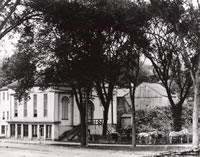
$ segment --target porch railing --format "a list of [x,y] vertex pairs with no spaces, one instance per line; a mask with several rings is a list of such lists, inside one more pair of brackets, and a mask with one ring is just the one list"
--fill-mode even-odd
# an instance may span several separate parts
[[88,125],[102,125],[103,123],[103,119],[88,119]]

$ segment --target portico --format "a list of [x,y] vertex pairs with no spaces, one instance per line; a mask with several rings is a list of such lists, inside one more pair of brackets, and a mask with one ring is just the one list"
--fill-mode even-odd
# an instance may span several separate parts
[[33,140],[33,139],[44,140],[54,140],[55,138],[54,134],[52,132],[55,126],[55,123],[42,123],[24,122],[9,122],[8,133],[8,138],[24,139],[28,139]]

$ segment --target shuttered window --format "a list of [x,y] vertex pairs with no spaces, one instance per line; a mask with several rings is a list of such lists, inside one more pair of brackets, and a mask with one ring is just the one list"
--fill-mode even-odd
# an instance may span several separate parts
[[46,94],[44,94],[44,117],[47,117],[48,115],[48,95]]

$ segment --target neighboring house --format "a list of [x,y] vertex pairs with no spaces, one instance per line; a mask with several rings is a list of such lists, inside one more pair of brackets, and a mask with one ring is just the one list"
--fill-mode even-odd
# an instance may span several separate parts
[[[138,110],[147,110],[152,109],[156,107],[161,107],[168,106],[170,105],[167,94],[165,89],[161,84],[157,83],[149,83],[143,82],[145,83],[141,83],[136,89],[135,96],[135,109]],[[123,127],[121,128],[125,128],[131,125],[131,103],[130,96],[129,92],[122,92],[126,90],[119,89],[121,90],[120,93],[125,93],[120,95],[121,103],[118,102],[117,106],[120,106],[117,112],[121,114],[120,118],[119,117],[117,118],[121,120],[117,123]],[[177,99],[177,95],[173,95],[173,99],[175,100]],[[124,112],[122,115],[121,111],[124,110]],[[129,108],[127,111],[127,106],[129,106]],[[120,121],[121,121],[121,124],[120,123]]]
[[0,137],[3,137],[8,136],[8,124],[7,122],[10,118],[10,98],[9,91],[7,87],[4,87],[0,89]]
[[[157,83],[141,83],[136,89],[135,98],[136,106],[136,110],[143,109],[143,110],[147,109],[151,109],[157,107],[162,107],[170,105],[167,94],[166,90],[161,84]],[[175,99],[178,97],[175,95],[173,95],[173,99]]]
[[[30,90],[29,94],[28,99],[23,99],[19,102],[15,97],[15,93],[14,88],[16,87],[16,83],[14,83],[0,89],[0,130],[0,135],[8,138],[31,139],[41,139],[45,140],[48,139],[52,140],[56,140],[63,136],[67,132],[79,126],[80,121],[80,117],[78,108],[74,97],[72,93],[71,88],[62,86],[52,87],[42,91],[39,87],[34,87]],[[93,91],[92,96],[88,104],[88,119],[90,134],[102,134],[103,116],[103,107],[95,91]],[[109,112],[108,121],[108,125],[113,125],[117,123],[116,118],[117,114],[116,107],[116,94],[114,94],[113,101],[110,108]]]

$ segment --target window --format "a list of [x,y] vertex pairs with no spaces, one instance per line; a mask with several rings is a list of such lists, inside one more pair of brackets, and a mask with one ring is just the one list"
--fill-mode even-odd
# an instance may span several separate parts
[[24,99],[24,117],[27,117],[27,99]]
[[51,139],[51,125],[46,125],[46,137],[47,139]]
[[94,105],[90,100],[88,103],[88,120],[92,120],[94,116]]
[[69,98],[65,96],[65,97],[62,98],[62,119],[67,120],[68,118],[68,110]]
[[24,123],[23,128],[23,135],[24,137],[28,137],[28,125],[25,125]]
[[1,128],[1,134],[5,134],[5,125],[2,125]]
[[9,111],[7,111],[7,121],[9,118]]
[[18,107],[17,98],[14,98],[14,117],[17,117],[18,115]]
[[2,118],[4,121],[5,117],[5,112],[3,110],[3,116]]
[[37,117],[37,95],[35,93],[33,96],[33,117]]
[[5,100],[5,92],[3,92],[3,100]]
[[44,117],[47,117],[48,113],[48,98],[47,94],[44,94]]
[[32,135],[33,137],[37,137],[37,125],[32,125]]

